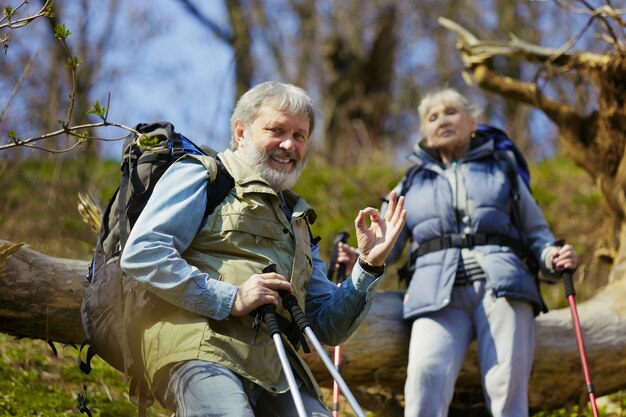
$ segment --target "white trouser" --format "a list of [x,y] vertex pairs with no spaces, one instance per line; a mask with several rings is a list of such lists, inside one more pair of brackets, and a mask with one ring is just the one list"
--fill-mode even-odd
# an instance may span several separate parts
[[486,287],[484,279],[466,285],[454,287],[450,304],[441,310],[422,316],[415,320],[412,326],[405,393],[405,417],[446,417],[454,392],[454,386],[470,343],[476,337],[479,363],[487,408],[494,417],[528,417],[528,384],[533,360],[535,341],[535,324],[532,306],[527,302],[494,297],[492,291]]

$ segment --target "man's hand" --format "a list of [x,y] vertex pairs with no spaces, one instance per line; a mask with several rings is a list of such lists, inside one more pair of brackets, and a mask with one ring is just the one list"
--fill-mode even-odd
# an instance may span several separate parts
[[283,290],[292,293],[292,289],[291,285],[285,277],[274,272],[254,274],[239,287],[231,311],[231,315],[236,316],[244,316],[249,314],[262,305],[271,304],[278,304],[280,299],[278,291]]
[[[406,211],[404,208],[404,197],[397,198],[397,194],[392,192],[390,199],[388,208],[383,219],[378,210],[370,207],[361,210],[355,220],[355,226],[358,245],[360,252],[361,261],[375,267],[384,265],[385,261],[402,230],[406,219]],[[368,229],[366,224],[366,216],[370,217],[370,225]]]

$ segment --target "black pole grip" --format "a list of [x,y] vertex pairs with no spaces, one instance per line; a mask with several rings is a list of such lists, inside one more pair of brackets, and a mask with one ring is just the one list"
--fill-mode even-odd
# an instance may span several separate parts
[[564,270],[561,274],[563,281],[565,292],[566,297],[572,296],[576,295],[574,287],[573,279],[573,275],[571,270]]
[[[258,332],[259,319],[265,323],[271,336],[275,334],[280,333],[280,328],[276,316],[276,310],[274,304],[267,304],[259,307],[252,312],[252,316],[256,317],[255,318],[255,328]],[[271,264],[263,269],[262,273],[276,272],[277,270],[275,264]]]
[[301,332],[304,332],[304,328],[310,327],[310,324],[306,318],[304,313],[298,304],[295,296],[285,291],[280,290],[279,293],[282,299],[282,303],[284,308],[288,311],[291,316],[293,321]]
[[258,314],[260,314],[262,319],[265,323],[271,336],[275,335],[280,333],[280,328],[276,317],[275,308],[274,304],[270,305],[268,304],[258,309]]

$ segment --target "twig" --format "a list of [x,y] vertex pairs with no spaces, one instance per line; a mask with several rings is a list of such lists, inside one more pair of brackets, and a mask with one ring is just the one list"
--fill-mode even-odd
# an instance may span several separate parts
[[[55,152],[30,144],[32,143],[58,136],[64,134],[70,135],[81,138],[85,137],[76,134],[75,132],[80,130],[111,126],[116,127],[139,134],[135,129],[118,123],[109,122],[105,120],[101,122],[85,124],[69,127],[64,127],[56,131],[47,133],[39,136],[23,139],[11,139],[11,143],[0,145],[0,151],[21,146],[44,150],[51,152]],[[102,140],[106,140],[108,139],[93,137],[91,139]],[[76,146],[81,142],[76,143],[71,149]]]
[[29,72],[32,64],[38,54],[39,51],[35,51],[25,66],[20,76],[15,84],[9,97],[3,109],[0,113],[0,125],[4,119],[5,115],[12,100],[15,96],[19,88]]
[[[0,29],[6,28],[13,29],[20,28],[25,26],[34,20],[38,18],[46,16],[48,13],[48,9],[51,4],[51,0],[46,0],[41,9],[34,15],[12,21],[10,20],[4,24],[3,22],[10,17],[3,13],[3,17],[0,20]],[[29,2],[27,0],[23,0],[22,3],[12,10],[16,13],[23,6]],[[2,39],[4,40],[0,40],[0,44],[5,43],[7,39]]]

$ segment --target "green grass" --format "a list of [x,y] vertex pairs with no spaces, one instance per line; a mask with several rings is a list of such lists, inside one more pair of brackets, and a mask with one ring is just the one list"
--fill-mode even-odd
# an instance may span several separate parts
[[[86,384],[89,407],[94,416],[106,417],[137,416],[137,408],[128,400],[126,383],[123,375],[96,357],[92,362],[93,371],[86,378],[77,365],[77,349],[70,346],[57,346],[58,356],[54,356],[52,349],[43,341],[22,339],[18,340],[8,335],[0,333],[0,417],[11,416],[26,416],[49,417],[76,416],[81,415],[78,409],[77,394],[82,392],[83,380]],[[159,406],[154,406],[149,410],[150,416],[170,416]]]

